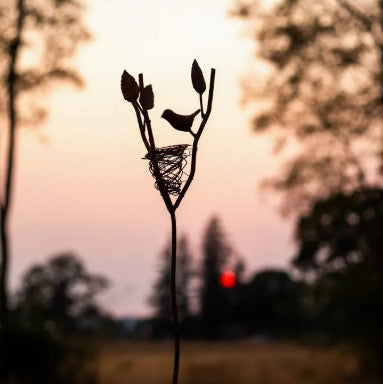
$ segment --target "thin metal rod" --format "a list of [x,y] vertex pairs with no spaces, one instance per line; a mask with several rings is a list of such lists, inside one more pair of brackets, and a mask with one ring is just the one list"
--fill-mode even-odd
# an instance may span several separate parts
[[204,113],[203,104],[202,94],[199,94],[200,105],[201,115],[203,119],[205,115]]
[[144,144],[148,152],[152,151],[151,150],[150,145],[145,135],[145,125],[142,121],[140,113],[140,110],[139,106],[137,102],[133,103],[132,103],[135,110],[137,119],[139,126],[141,136]]
[[179,326],[178,311],[176,291],[176,278],[177,238],[176,215],[174,211],[170,213],[171,218],[172,240],[171,270],[171,296],[172,308],[174,327],[174,357],[173,374],[173,378],[172,383],[177,384],[178,382],[179,371],[180,351],[180,337]]
[[175,210],[177,209],[185,195],[194,177],[196,169],[196,164],[198,145],[199,140],[205,126],[209,118],[211,112],[213,99],[214,90],[215,74],[215,69],[212,67],[210,77],[209,92],[207,109],[204,115],[203,119],[197,132],[195,135],[193,143],[191,159],[191,164],[190,173],[186,182],[178,197],[173,205]]
[[[146,124],[151,152],[153,153],[152,162],[153,163],[154,175],[158,185],[160,193],[166,206],[169,213],[172,214],[174,211],[173,205],[168,192],[163,182],[163,181],[158,164],[155,150],[156,148],[150,120],[148,112],[146,106],[143,101],[142,107],[142,111],[144,119],[144,124]],[[143,74],[139,74],[139,83],[140,93],[144,92],[144,83]]]

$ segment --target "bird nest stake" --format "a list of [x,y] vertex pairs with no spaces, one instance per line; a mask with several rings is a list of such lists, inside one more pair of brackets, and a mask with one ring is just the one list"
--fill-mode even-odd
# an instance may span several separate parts
[[[193,142],[191,146],[184,144],[160,148],[156,147],[148,111],[154,107],[154,96],[151,84],[145,87],[143,74],[139,74],[139,84],[128,72],[124,71],[121,78],[121,88],[124,99],[131,103],[135,111],[141,137],[147,151],[145,159],[149,160],[149,169],[155,179],[155,186],[159,191],[171,218],[172,247],[171,264],[171,296],[174,325],[174,349],[173,384],[178,384],[180,349],[180,339],[176,292],[176,266],[177,236],[176,211],[188,190],[195,175],[198,143],[211,113],[213,99],[215,75],[215,69],[211,68],[207,105],[204,111],[203,95],[206,89],[206,83],[201,69],[195,59],[192,64],[191,75],[192,84],[199,97],[200,108],[190,115],[179,115],[169,109],[165,110],[161,117],[168,121],[171,126],[177,130],[187,132],[193,136]],[[192,130],[194,119],[200,113],[201,121],[196,132]],[[191,158],[190,171],[188,175],[184,172],[189,155]],[[173,201],[170,195],[174,196]],[[183,176],[187,176],[185,181]]]

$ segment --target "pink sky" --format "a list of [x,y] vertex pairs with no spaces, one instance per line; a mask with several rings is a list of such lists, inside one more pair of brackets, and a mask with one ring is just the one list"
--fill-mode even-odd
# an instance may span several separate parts
[[[121,73],[125,69],[136,76],[143,71],[147,83],[152,83],[156,99],[155,108],[151,115],[158,145],[188,142],[188,135],[176,132],[159,116],[166,107],[181,113],[190,113],[198,108],[198,100],[190,81],[191,62],[196,57],[207,78],[211,66],[217,68],[216,87],[213,111],[200,143],[196,177],[178,212],[179,231],[188,234],[194,253],[199,257],[200,239],[208,220],[215,214],[220,216],[229,240],[239,254],[244,257],[250,270],[271,266],[286,266],[292,254],[291,223],[282,220],[277,211],[275,201],[262,195],[257,188],[258,182],[278,169],[279,161],[271,156],[272,139],[254,135],[249,126],[249,116],[240,105],[241,92],[239,80],[251,64],[253,48],[250,41],[243,38],[242,25],[226,16],[230,2],[219,0],[172,1],[168,0],[92,0],[87,13],[88,24],[94,35],[93,41],[82,48],[76,60],[88,86],[81,92],[66,87],[50,94],[50,118],[40,130],[23,130],[20,135],[14,208],[12,214],[13,261],[11,267],[13,286],[28,266],[60,251],[73,250],[85,260],[91,271],[104,273],[113,281],[113,287],[103,299],[108,308],[118,314],[147,314],[150,310],[146,302],[158,263],[158,255],[170,235],[169,218],[159,194],[155,189],[146,162],[140,159],[145,154],[131,106],[123,100],[119,86]],[[41,137],[48,138],[47,144],[42,143]]]

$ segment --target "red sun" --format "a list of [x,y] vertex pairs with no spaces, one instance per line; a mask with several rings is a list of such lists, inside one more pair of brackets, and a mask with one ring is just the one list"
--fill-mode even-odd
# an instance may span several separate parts
[[232,288],[235,286],[236,282],[236,278],[235,274],[231,271],[223,271],[225,272],[221,273],[219,280],[220,285],[225,288]]

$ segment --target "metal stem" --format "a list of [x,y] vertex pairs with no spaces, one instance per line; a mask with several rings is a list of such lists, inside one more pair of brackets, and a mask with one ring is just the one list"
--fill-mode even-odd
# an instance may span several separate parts
[[172,308],[174,327],[174,358],[173,375],[173,379],[172,383],[177,384],[178,382],[179,367],[180,353],[180,336],[179,327],[178,312],[176,290],[176,264],[177,242],[177,238],[176,217],[175,210],[170,213],[171,218],[172,240],[171,270],[171,296]]

